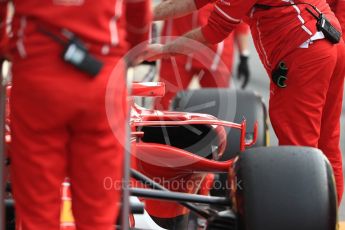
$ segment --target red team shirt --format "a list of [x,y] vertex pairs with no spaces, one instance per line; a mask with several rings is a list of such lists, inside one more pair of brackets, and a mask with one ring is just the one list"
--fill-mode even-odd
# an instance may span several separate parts
[[[15,7],[15,17],[12,24],[14,34],[13,40],[19,40],[23,30],[26,34],[34,34],[31,36],[40,36],[37,30],[38,25],[50,30],[55,31],[65,28],[72,31],[86,43],[92,44],[90,48],[98,53],[107,53],[111,50],[119,55],[123,54],[128,48],[128,42],[133,46],[147,39],[147,32],[150,25],[150,14],[138,13],[143,12],[150,7],[149,1],[144,1],[128,0],[124,1],[120,0],[103,0],[99,1],[91,0],[48,0],[44,1],[36,0],[13,0]],[[7,0],[0,0],[1,22],[2,24],[5,13]],[[29,46],[31,41],[27,36],[26,41]]]
[[[283,1],[271,0],[248,0],[244,1],[232,0],[218,0],[215,4],[215,9],[212,13],[206,26],[202,27],[202,32],[208,42],[214,43],[218,43],[227,37],[241,21],[244,17],[248,23],[249,23],[256,48],[267,70],[270,72],[282,58],[295,49],[300,46],[314,35],[317,31],[315,18],[305,10],[306,5],[299,5],[281,8],[261,9],[254,5],[258,4],[274,6],[293,4],[292,0]],[[339,30],[340,26],[328,4],[317,0],[306,1],[316,6]],[[209,0],[195,0],[198,9],[209,3]]]
[[[206,24],[210,15],[214,8],[213,4],[208,4],[200,10],[187,15],[186,16],[177,18],[171,19],[166,20],[164,29],[163,30],[163,35],[166,36],[180,36],[190,31]],[[244,34],[248,32],[248,27],[246,24],[242,23],[236,28],[237,29],[233,32],[236,32],[240,34]]]

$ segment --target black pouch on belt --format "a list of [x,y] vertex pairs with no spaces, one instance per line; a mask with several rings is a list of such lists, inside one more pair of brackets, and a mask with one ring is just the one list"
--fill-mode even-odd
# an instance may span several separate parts
[[272,72],[272,80],[279,88],[283,88],[287,87],[287,86],[286,82],[287,78],[288,69],[285,63],[286,62],[281,61],[278,65]]
[[64,47],[64,51],[62,55],[63,60],[68,63],[74,66],[81,71],[87,74],[91,77],[96,77],[101,70],[103,66],[103,62],[98,59],[90,54],[88,50],[82,41],[71,32],[63,29],[62,32],[59,30],[55,30],[54,33],[52,31],[45,28],[39,25],[39,31],[44,34],[48,36],[58,43]]
[[99,60],[90,54],[83,43],[78,39],[74,37],[72,37],[65,46],[65,49],[63,54],[63,58],[66,62],[71,64],[80,70],[86,73],[90,76],[95,77],[101,70],[103,66],[103,63]]
[[324,34],[325,38],[333,44],[335,44],[339,43],[342,35],[341,34],[332,24],[325,16],[326,15],[322,14],[315,6],[314,10],[319,14],[317,16],[311,9],[307,8],[306,9],[317,21],[316,26],[318,31],[320,31]]

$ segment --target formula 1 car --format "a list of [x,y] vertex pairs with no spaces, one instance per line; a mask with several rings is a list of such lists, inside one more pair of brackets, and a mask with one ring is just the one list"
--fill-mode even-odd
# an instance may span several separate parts
[[[333,174],[329,163],[320,150],[311,148],[286,146],[282,147],[252,147],[266,144],[266,117],[260,98],[253,93],[228,90],[211,89],[205,90],[182,92],[174,101],[174,111],[161,111],[143,108],[132,102],[130,122],[132,150],[132,165],[131,174],[133,181],[130,190],[131,196],[139,198],[130,204],[134,213],[129,216],[130,227],[137,229],[192,229],[190,225],[190,212],[204,220],[203,224],[194,229],[223,230],[335,230],[337,225],[337,202]],[[160,83],[133,83],[132,96],[162,96],[164,92],[164,85]],[[68,183],[64,183],[62,230],[74,229],[72,216],[68,213],[70,202],[68,191]],[[215,186],[209,175],[220,174],[225,175],[219,188]],[[214,102],[211,107],[201,106],[206,98]],[[254,110],[246,113],[242,107]],[[191,110],[198,110],[205,113],[192,113]],[[137,203],[146,205],[136,210],[132,207],[141,207]],[[12,202],[7,202],[10,211]],[[217,119],[212,113],[225,120]],[[7,220],[12,221],[13,217]]]
[[[179,112],[147,110],[133,105],[134,114],[131,119],[131,132],[142,132],[136,138],[136,151],[134,159],[136,163],[136,170],[132,170],[132,175],[152,189],[131,188],[132,195],[145,198],[145,210],[159,227],[165,229],[191,229],[188,225],[188,215],[190,211],[205,219],[203,229],[283,230],[287,229],[320,230],[336,229],[337,221],[337,205],[333,174],[329,163],[320,150],[304,147],[260,147],[248,149],[255,144],[261,146],[266,144],[266,115],[260,97],[250,92],[226,89],[205,89],[193,91],[181,92],[175,99],[173,108]],[[227,186],[222,185],[222,190],[217,197],[196,195],[205,184],[203,180],[212,173],[225,173]],[[150,85],[138,84],[133,85],[133,96],[158,96],[163,93],[163,85],[150,83]],[[212,114],[227,120],[237,120],[247,116],[251,121],[243,120],[239,123],[228,122],[203,113]],[[185,111],[197,111],[202,113],[180,112]],[[213,102],[213,106],[201,106]]]

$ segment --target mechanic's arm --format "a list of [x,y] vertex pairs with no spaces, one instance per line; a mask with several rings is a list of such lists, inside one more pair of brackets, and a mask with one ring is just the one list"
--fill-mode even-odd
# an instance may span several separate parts
[[235,40],[239,53],[239,63],[237,67],[237,78],[239,79],[243,79],[241,87],[244,89],[247,85],[249,81],[250,77],[250,73],[248,61],[249,57],[249,26],[246,24],[242,22],[239,26],[238,25],[234,31],[234,34]]
[[242,22],[235,28],[234,33],[235,41],[239,51],[240,55],[248,56],[249,54],[249,40],[250,32],[249,27],[246,23]]
[[153,20],[157,21],[160,20],[165,20],[170,18],[174,18],[181,17],[188,14],[201,8],[207,4],[216,1],[214,0],[164,0],[154,8],[154,16]]
[[126,29],[127,35],[126,39],[130,44],[132,48],[142,42],[149,40],[149,34],[151,26],[152,19],[151,0],[125,0],[126,2],[125,8],[126,20]]
[[345,0],[338,0],[337,3],[335,11],[335,14],[339,21],[342,29],[343,38],[345,39]]
[[[150,48],[144,56],[144,59],[153,60],[161,58],[164,56],[177,54],[187,50],[191,49],[186,43],[186,39],[191,39],[198,42],[205,44],[215,44],[220,42],[226,38],[241,21],[244,16],[249,13],[250,10],[256,2],[256,0],[223,0],[216,2],[215,7],[209,18],[207,25],[187,33],[181,37],[171,42],[164,45],[151,45]],[[195,0],[195,6],[201,6],[206,5],[202,3],[206,0]],[[156,10],[153,12],[156,13]]]

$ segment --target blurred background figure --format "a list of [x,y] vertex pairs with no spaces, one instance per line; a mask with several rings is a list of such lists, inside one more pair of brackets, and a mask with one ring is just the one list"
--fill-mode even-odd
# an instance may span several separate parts
[[[166,86],[166,93],[164,97],[156,99],[155,104],[155,108],[165,110],[169,109],[171,101],[176,95],[177,92],[187,89],[195,76],[200,86],[204,88],[225,88],[229,87],[234,60],[234,56],[235,44],[238,50],[240,61],[236,70],[237,77],[242,80],[242,88],[245,88],[249,80],[250,75],[248,62],[249,50],[249,26],[242,22],[236,29],[233,34],[223,41],[216,45],[209,46],[215,53],[212,63],[206,66],[194,59],[192,54],[188,56],[177,56],[172,59],[162,59],[160,69],[158,81],[164,82]],[[161,35],[164,43],[169,42],[173,37],[180,36],[189,31],[206,24],[213,8],[213,4],[209,5],[191,14],[179,18],[165,20]],[[221,60],[225,65],[219,65]]]

